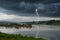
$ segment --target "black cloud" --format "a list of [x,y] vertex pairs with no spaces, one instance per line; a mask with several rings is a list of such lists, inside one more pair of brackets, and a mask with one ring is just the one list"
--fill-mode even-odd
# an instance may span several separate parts
[[40,2],[51,3],[60,2],[60,0],[0,0],[3,1],[7,1],[16,3],[24,1],[25,2],[35,3]]
[[[9,14],[19,15],[22,16],[23,15],[24,16],[35,15],[36,13],[35,14],[35,9],[38,9],[39,15],[42,16],[57,17],[60,17],[60,0],[0,0],[0,8],[3,8],[4,9],[9,11],[1,11]],[[1,10],[2,9],[0,9],[0,10]]]

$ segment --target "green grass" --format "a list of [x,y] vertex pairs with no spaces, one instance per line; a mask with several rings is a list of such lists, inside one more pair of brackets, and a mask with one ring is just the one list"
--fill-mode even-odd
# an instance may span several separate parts
[[47,39],[39,38],[30,37],[19,35],[8,34],[2,33],[0,31],[0,40],[45,40]]
[[60,26],[60,22],[51,22],[47,23],[47,25],[53,25]]

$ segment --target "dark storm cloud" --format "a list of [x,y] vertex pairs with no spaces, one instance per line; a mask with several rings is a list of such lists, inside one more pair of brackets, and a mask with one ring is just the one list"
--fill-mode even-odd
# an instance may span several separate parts
[[16,3],[24,1],[25,2],[35,3],[39,2],[50,3],[60,2],[60,0],[0,0],[3,1],[7,1]]
[[[0,11],[1,13],[1,11],[5,13],[19,15],[23,15],[27,16],[36,14],[35,11],[35,9],[38,9],[39,15],[42,16],[57,17],[60,17],[60,0],[0,0],[0,9],[1,7]],[[2,9],[3,7],[3,11]]]

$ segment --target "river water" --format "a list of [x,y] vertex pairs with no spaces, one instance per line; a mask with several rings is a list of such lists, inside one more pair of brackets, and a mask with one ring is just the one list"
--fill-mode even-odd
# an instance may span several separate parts
[[23,27],[18,29],[14,28],[12,28],[0,27],[0,32],[11,34],[20,34],[24,36],[31,36],[36,37],[37,31],[38,33],[38,37],[40,37],[44,38],[48,40],[60,40],[60,26],[47,25],[32,25],[32,28],[23,28]]

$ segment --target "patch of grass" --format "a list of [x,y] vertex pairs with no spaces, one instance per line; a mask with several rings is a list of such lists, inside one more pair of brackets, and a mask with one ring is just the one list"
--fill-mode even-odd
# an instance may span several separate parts
[[47,39],[39,38],[30,37],[19,35],[8,34],[2,33],[0,31],[0,40],[45,40]]
[[60,26],[60,22],[48,22],[47,25],[53,25]]

